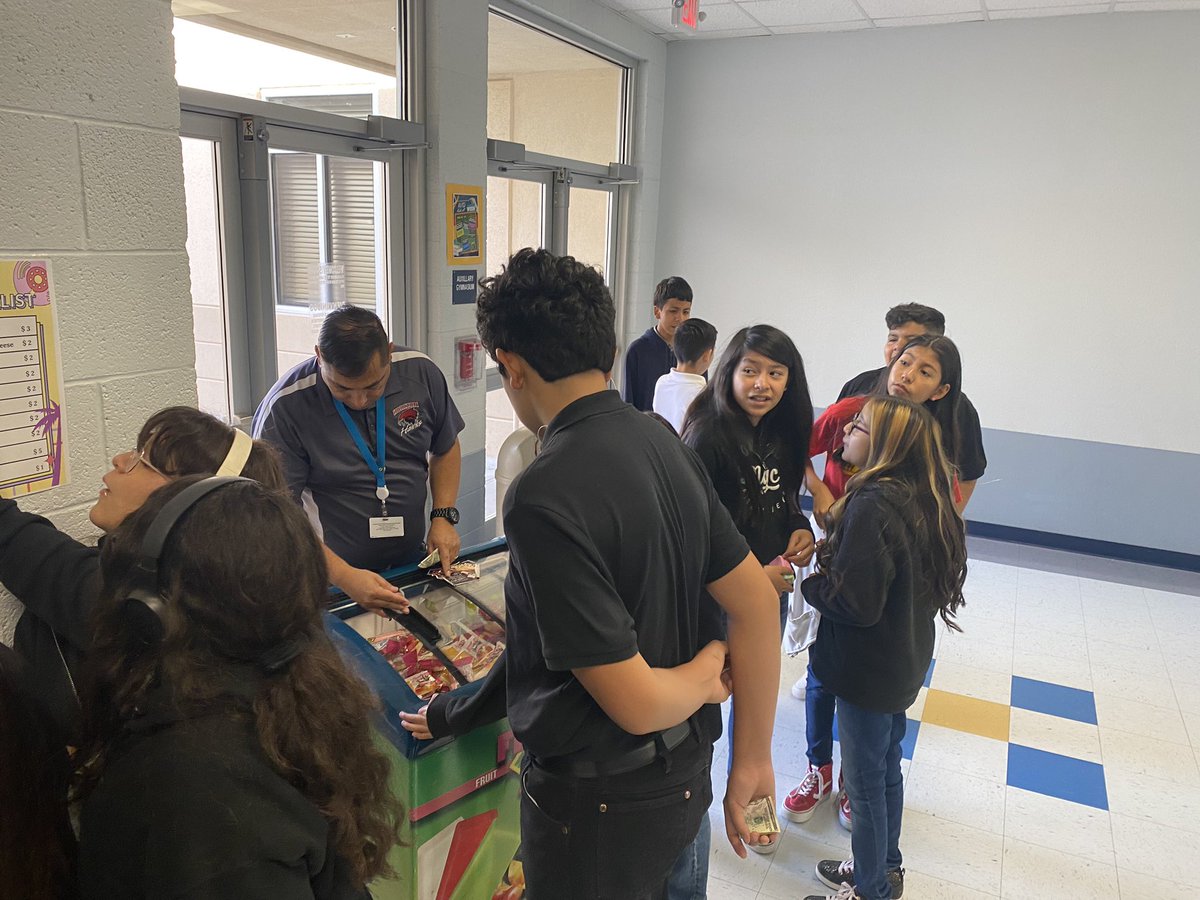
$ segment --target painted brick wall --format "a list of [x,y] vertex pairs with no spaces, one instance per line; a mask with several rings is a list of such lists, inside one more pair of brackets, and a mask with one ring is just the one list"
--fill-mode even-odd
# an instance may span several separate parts
[[[0,39],[0,167],[0,258],[48,257],[58,298],[69,448],[70,484],[22,502],[22,508],[41,513],[84,541],[97,537],[86,516],[112,455],[132,446],[141,423],[151,412],[169,404],[196,404],[194,358],[184,202],[170,7],[167,0],[6,0]],[[20,608],[9,598],[0,600],[0,640],[7,639]]]

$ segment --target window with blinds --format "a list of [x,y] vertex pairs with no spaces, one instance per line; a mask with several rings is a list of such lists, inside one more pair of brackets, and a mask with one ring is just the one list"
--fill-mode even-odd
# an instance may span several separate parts
[[278,303],[282,305],[304,305],[317,300],[317,264],[339,263],[345,266],[346,301],[376,311],[382,299],[381,264],[384,242],[383,231],[381,165],[370,160],[305,153],[274,152],[271,156]]

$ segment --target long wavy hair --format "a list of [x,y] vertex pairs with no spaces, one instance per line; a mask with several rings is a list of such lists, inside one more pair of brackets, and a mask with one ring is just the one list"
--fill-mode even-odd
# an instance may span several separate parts
[[[739,330],[726,346],[713,376],[689,407],[683,424],[682,437],[690,446],[709,441],[717,447],[718,454],[733,463],[746,489],[739,492],[741,508],[731,511],[736,524],[742,525],[755,518],[761,499],[753,467],[756,447],[773,442],[780,446],[782,488],[790,502],[795,502],[803,479],[813,424],[813,410],[802,357],[787,333],[772,326],[760,324]],[[734,396],[734,374],[747,352],[755,352],[788,368],[787,386],[778,404],[754,427]]]
[[955,343],[947,336],[928,333],[911,338],[883,375],[878,393],[886,394],[892,368],[909,349],[915,347],[927,347],[938,358],[942,383],[950,386],[945,395],[937,400],[929,400],[923,405],[933,416],[940,428],[941,443],[950,464],[957,470],[961,441],[958,425],[958,409],[962,394],[962,367],[961,356]]
[[886,396],[869,398],[863,409],[870,419],[867,461],[848,482],[846,492],[829,511],[829,536],[816,551],[819,572],[832,573],[831,565],[843,537],[841,526],[847,509],[862,488],[873,485],[881,489],[885,499],[908,524],[916,554],[917,572],[928,580],[932,605],[950,629],[962,630],[953,619],[964,603],[963,591],[966,575],[966,552],[964,523],[953,502],[953,475],[941,443],[940,428],[932,415],[921,405],[905,399]]
[[[160,488],[108,538],[100,555],[103,586],[94,621],[95,642],[85,694],[85,727],[75,796],[85,798],[98,783],[127,724],[150,693],[165,694],[182,714],[218,710],[251,723],[264,757],[279,774],[319,808],[331,827],[335,845],[361,884],[388,871],[386,856],[398,839],[403,815],[388,786],[389,762],[372,744],[370,716],[375,704],[365,685],[348,670],[323,628],[322,615],[328,586],[324,556],[310,524],[290,497],[252,482],[230,484],[202,498],[173,529],[160,560],[159,579],[165,606],[162,640],[149,641],[131,625],[126,597],[134,580],[144,536],[164,503],[201,478],[185,476]],[[280,671],[272,675],[261,660],[286,642],[298,642],[302,651]],[[255,686],[246,700],[246,683]]]

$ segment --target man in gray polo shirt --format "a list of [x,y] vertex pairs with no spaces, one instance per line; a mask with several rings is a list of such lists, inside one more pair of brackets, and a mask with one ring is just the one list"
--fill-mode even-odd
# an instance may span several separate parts
[[[444,375],[425,354],[391,344],[379,318],[365,309],[345,305],[329,314],[322,324],[315,357],[294,367],[275,384],[259,406],[253,421],[253,437],[266,439],[280,451],[288,484],[325,542],[330,581],[363,607],[408,609],[403,594],[376,573],[385,569],[414,562],[436,549],[446,570],[460,551],[456,502],[460,476],[461,452],[458,436],[465,424],[451,398]],[[433,507],[425,533],[426,481],[432,493]]]

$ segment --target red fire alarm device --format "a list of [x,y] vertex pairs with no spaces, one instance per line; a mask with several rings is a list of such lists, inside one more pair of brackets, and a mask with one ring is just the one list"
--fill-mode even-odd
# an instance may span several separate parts
[[702,18],[699,11],[699,0],[673,0],[672,17],[672,23],[675,28],[685,27],[695,31]]

